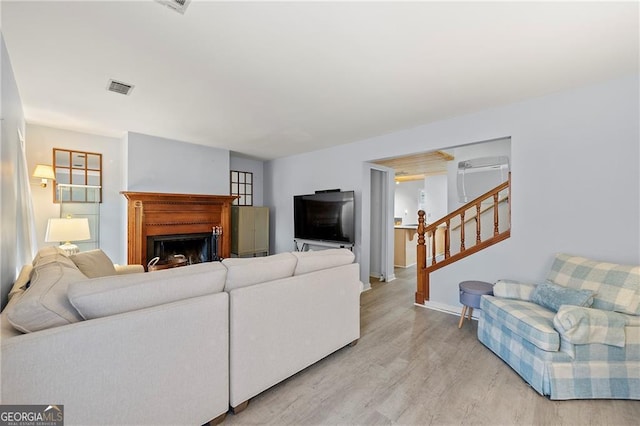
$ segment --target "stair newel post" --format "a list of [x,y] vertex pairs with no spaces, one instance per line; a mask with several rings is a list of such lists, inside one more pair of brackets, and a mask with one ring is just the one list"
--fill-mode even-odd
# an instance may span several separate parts
[[494,205],[494,236],[497,236],[499,233],[499,220],[498,203],[499,197],[498,193],[495,193],[493,197]]
[[476,244],[479,244],[481,241],[481,216],[480,218],[481,210],[481,202],[476,203]]
[[425,212],[422,210],[418,210],[418,226],[417,231],[418,235],[417,246],[417,268],[418,272],[417,279],[417,290],[415,294],[415,302],[419,304],[424,304],[425,300],[428,300],[428,278],[425,270],[427,265],[426,264],[425,226],[424,224],[425,220]]

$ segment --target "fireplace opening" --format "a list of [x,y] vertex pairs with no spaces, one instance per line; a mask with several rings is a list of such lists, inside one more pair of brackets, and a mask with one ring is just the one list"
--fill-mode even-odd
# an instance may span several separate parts
[[199,234],[168,235],[156,236],[147,236],[147,259],[149,260],[158,257],[160,262],[168,261],[176,255],[182,255],[186,258],[187,264],[191,264],[207,262],[218,260],[217,248],[214,240],[214,236],[210,233],[203,233]]

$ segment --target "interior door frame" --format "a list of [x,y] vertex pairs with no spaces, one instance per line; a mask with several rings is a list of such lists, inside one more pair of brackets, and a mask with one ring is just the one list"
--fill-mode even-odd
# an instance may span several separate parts
[[[393,262],[393,235],[394,181],[395,171],[390,168],[376,164],[368,163],[364,163],[363,172],[362,204],[361,219],[361,278],[366,281],[365,288],[370,288],[370,277],[369,279],[371,259],[371,240],[370,236],[371,220],[373,212],[371,204],[371,198],[372,190],[380,191],[383,204],[380,213],[382,217],[381,222],[387,224],[381,237],[381,273],[384,277],[384,281],[393,281],[395,278]],[[372,188],[371,181],[372,175],[374,171],[383,173],[382,188]]]

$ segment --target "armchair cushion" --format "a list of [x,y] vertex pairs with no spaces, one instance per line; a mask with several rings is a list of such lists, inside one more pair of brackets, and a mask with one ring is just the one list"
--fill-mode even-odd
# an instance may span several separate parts
[[516,299],[526,301],[531,301],[531,296],[536,287],[535,284],[526,283],[510,280],[498,280],[493,287],[493,292],[494,296],[509,299]]
[[542,283],[536,287],[531,296],[532,301],[553,311],[557,312],[561,305],[569,305],[585,307],[589,307],[593,304],[594,292],[589,290],[580,290],[561,286],[550,283]]
[[598,343],[620,347],[625,347],[625,328],[626,320],[624,315],[614,312],[575,306],[564,305],[560,307],[553,321],[555,327],[564,338],[571,343],[576,344],[585,344]]
[[89,278],[95,278],[116,275],[117,273],[113,263],[109,257],[100,249],[90,250],[91,251],[81,252],[70,256],[71,259],[82,273]]
[[634,315],[640,315],[640,266],[623,265],[596,261],[581,257],[564,254],[557,254],[547,278],[551,282],[566,287],[591,290],[596,292],[594,297],[593,308],[619,312]]
[[507,300],[492,296],[483,295],[481,299],[481,307],[484,316],[487,316],[495,320],[519,336],[541,349],[547,351],[558,351],[560,344],[560,336],[553,326],[553,321],[554,313],[545,308],[530,302],[518,300]]

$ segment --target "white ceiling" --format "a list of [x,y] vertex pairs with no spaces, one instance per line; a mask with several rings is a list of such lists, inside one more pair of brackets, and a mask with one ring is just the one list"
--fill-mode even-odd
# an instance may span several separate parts
[[[638,2],[617,3],[605,2],[536,3],[506,2],[217,2],[193,0],[183,16],[153,1],[79,1],[13,2],[1,1],[1,24],[28,122],[118,137],[132,131],[227,149],[263,159],[275,158],[345,143],[491,107],[638,72]],[[105,91],[110,78],[136,85],[129,97]]]

